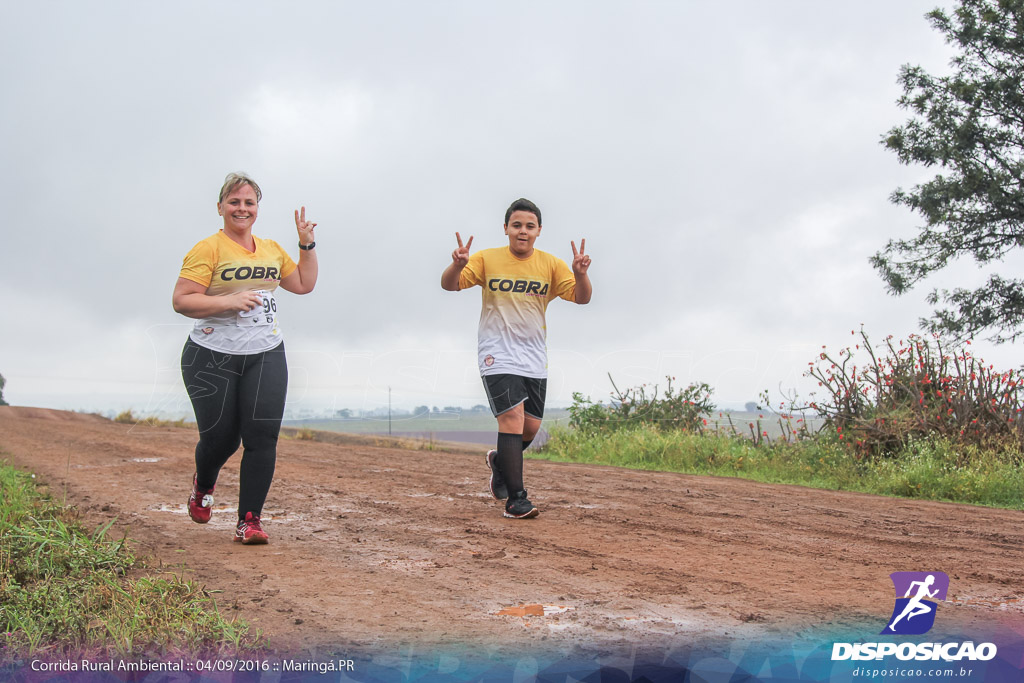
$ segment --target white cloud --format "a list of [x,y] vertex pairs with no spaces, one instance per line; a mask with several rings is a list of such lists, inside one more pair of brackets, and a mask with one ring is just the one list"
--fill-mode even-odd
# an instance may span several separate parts
[[252,144],[265,150],[269,162],[297,164],[306,168],[312,160],[336,158],[350,152],[351,147],[358,142],[376,113],[375,100],[370,91],[350,83],[317,82],[308,79],[281,83],[262,83],[250,98],[239,107],[238,116],[250,122]]

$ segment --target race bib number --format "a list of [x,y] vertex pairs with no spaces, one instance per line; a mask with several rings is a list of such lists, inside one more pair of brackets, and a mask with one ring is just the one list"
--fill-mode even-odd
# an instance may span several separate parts
[[257,306],[249,311],[241,312],[237,313],[236,324],[243,327],[271,326],[275,323],[277,307],[273,293],[267,290],[258,290],[254,292],[262,297],[262,306]]

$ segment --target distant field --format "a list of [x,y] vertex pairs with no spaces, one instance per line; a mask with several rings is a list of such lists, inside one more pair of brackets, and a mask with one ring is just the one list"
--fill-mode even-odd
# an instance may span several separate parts
[[[390,435],[398,437],[483,444],[492,444],[497,427],[497,420],[488,413],[475,413],[465,412],[460,414],[439,413],[413,417],[409,416],[393,417],[390,426]],[[733,429],[742,436],[751,436],[751,423],[760,432],[766,431],[773,439],[783,432],[777,417],[767,413],[751,413],[740,411],[721,411],[721,418],[717,411],[707,417],[709,429],[726,432]],[[389,434],[389,421],[385,418],[351,418],[292,420],[285,420],[283,426],[341,433],[385,435]],[[554,427],[568,425],[569,413],[566,409],[546,410],[541,438],[535,444],[540,446],[546,438],[546,433]],[[821,421],[812,418],[809,422],[812,429],[816,429]]]
[[[774,439],[783,433],[783,423],[778,415],[768,412],[724,411],[717,411],[707,417],[709,428],[725,433],[735,432],[743,436],[752,436],[752,430],[768,433],[769,437]],[[806,424],[811,433],[817,431],[823,425],[823,420],[818,417],[807,417]],[[790,427],[794,429],[800,428],[806,423],[797,416],[790,419]]]
[[[465,412],[461,414],[444,413],[430,414],[423,416],[394,416],[391,421],[392,432],[427,433],[445,431],[474,432],[494,432],[497,427],[497,420],[489,413],[473,413]],[[387,434],[389,427],[387,416],[380,418],[350,418],[294,420],[285,420],[283,424],[289,427],[305,427],[316,430],[343,432],[365,434]],[[557,424],[567,424],[569,413],[565,410],[548,410],[544,421],[545,427]]]
[[[352,418],[293,420],[285,420],[282,426],[333,432],[357,434],[390,435],[397,437],[479,444],[493,444],[497,428],[497,421],[489,412],[483,413],[465,412],[461,414],[441,413],[413,417],[409,416],[393,417],[389,426],[387,418]],[[544,429],[550,429],[553,425],[567,425],[569,414],[565,409],[546,410]],[[536,440],[538,447],[546,438],[546,433]]]

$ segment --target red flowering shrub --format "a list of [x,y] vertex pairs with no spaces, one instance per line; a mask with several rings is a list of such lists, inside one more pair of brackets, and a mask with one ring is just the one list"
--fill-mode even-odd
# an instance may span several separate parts
[[891,335],[886,338],[884,348],[877,353],[862,329],[860,343],[841,349],[835,356],[823,349],[817,362],[811,362],[807,375],[818,380],[824,395],[809,404],[841,438],[865,454],[892,454],[914,437],[940,436],[955,444],[995,447],[1024,444],[1023,388],[1020,371],[999,371],[971,354],[969,341],[955,350],[946,345],[936,336],[929,338],[913,335],[896,343]]

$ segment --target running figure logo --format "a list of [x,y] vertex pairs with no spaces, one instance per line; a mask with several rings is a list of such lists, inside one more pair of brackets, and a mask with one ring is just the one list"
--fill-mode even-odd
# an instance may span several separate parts
[[942,572],[895,572],[889,575],[895,587],[896,596],[895,605],[888,624],[880,634],[920,635],[930,630],[934,624],[937,602],[946,600],[949,583],[949,576]]

